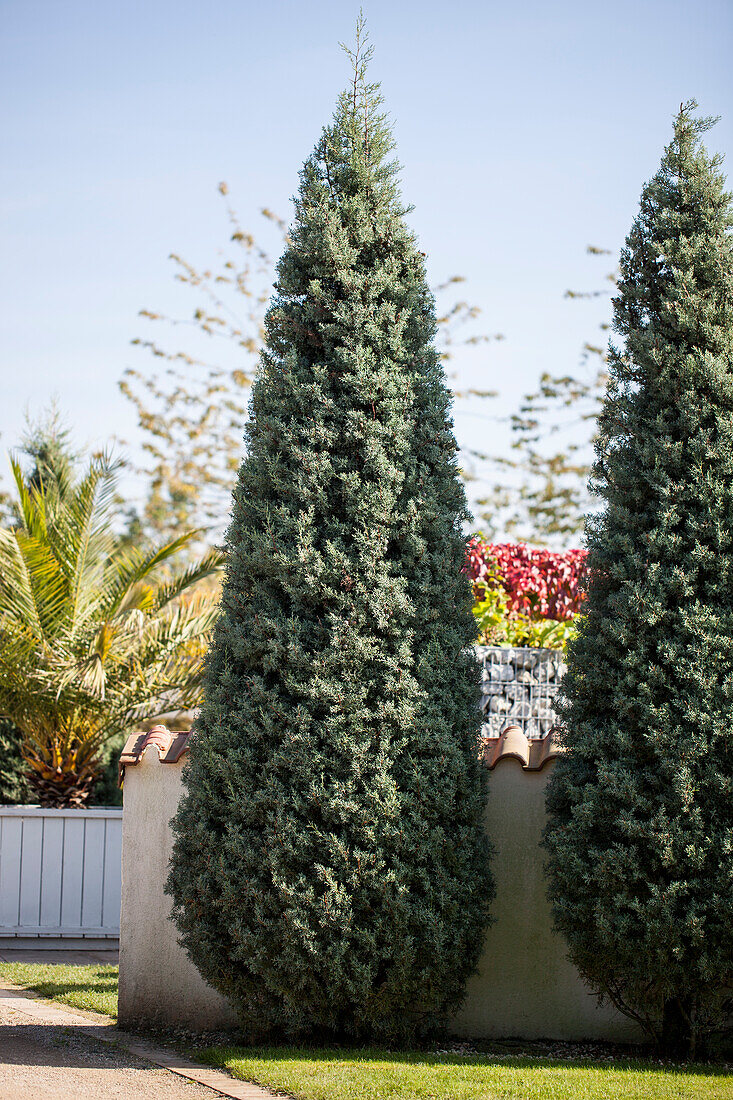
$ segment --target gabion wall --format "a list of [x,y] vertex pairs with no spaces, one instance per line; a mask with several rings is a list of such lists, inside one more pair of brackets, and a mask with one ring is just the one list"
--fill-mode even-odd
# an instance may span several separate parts
[[543,737],[558,721],[554,707],[555,697],[566,666],[561,652],[547,649],[526,648],[488,647],[480,646],[478,652],[483,665],[482,680],[482,708],[484,715],[483,734],[490,737],[498,737],[508,725],[518,725],[529,738]]

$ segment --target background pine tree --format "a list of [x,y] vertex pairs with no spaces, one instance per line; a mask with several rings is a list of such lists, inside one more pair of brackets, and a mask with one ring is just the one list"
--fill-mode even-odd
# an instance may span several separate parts
[[588,529],[591,576],[587,618],[573,647],[564,684],[567,755],[560,760],[549,791],[547,842],[556,925],[569,937],[571,955],[590,984],[639,1021],[668,1049],[691,1049],[721,1022],[729,1008],[733,976],[733,256],[731,198],[725,191],[719,157],[708,157],[700,138],[713,120],[696,119],[691,102],[681,108],[659,170],[642,192],[640,211],[623,250],[614,325],[624,344],[610,350],[610,383],[601,414],[594,487],[606,505]]
[[250,1033],[323,1031],[360,1037],[404,1037],[428,1030],[459,1002],[480,950],[492,892],[482,821],[483,779],[477,757],[478,683],[469,583],[463,573],[465,508],[444,375],[433,341],[436,323],[422,255],[404,221],[390,134],[377,88],[363,74],[370,55],[359,30],[352,82],[303,170],[290,242],[281,260],[246,432],[247,456],[241,468],[227,540],[229,562],[220,618],[207,664],[205,699],[184,773],[186,789],[175,823],[176,840],[168,885],[183,943],[205,977],[235,1003]]

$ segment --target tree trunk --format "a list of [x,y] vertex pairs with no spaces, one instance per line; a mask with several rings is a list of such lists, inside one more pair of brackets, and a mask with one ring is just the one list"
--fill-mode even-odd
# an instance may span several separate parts
[[663,1053],[668,1056],[685,1058],[694,1057],[695,1053],[696,1038],[692,1021],[692,1005],[689,999],[674,998],[665,1001],[663,1013],[662,1028],[662,1033],[660,1045]]
[[43,775],[31,770],[28,779],[29,785],[37,798],[41,806],[47,808],[84,808],[88,801],[96,778],[96,772],[88,772],[80,776],[70,772],[61,772],[54,774]]

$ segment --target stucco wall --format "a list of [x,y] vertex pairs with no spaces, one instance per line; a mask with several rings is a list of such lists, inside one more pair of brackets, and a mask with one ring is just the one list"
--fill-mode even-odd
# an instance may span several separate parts
[[[451,1026],[454,1033],[470,1037],[500,1037],[631,1040],[639,1037],[632,1024],[609,1008],[600,1009],[567,959],[564,941],[552,931],[539,843],[544,821],[544,789],[554,763],[550,759],[540,771],[524,769],[517,759],[502,758],[491,773],[485,825],[496,850],[493,865],[498,892],[494,906],[495,923],[487,934],[479,971],[469,983],[465,1005]],[[123,861],[119,1008],[121,1025],[158,1018],[193,1028],[230,1027],[236,1020],[227,1002],[207,986],[177,943],[175,929],[169,919],[171,901],[163,892],[172,840],[169,825],[181,793],[181,762],[161,764],[156,747],[150,746],[135,767],[127,767],[124,780]]]
[[541,770],[525,770],[519,760],[509,757],[501,759],[489,777],[489,794],[485,814],[487,832],[496,850],[492,864],[496,885],[496,896],[492,909],[495,922],[487,933],[478,973],[469,981],[465,1003],[452,1026],[454,1033],[472,1037],[504,1037],[574,1039],[602,1039],[633,1042],[642,1038],[633,1023],[609,1006],[599,1007],[596,998],[590,995],[567,956],[565,940],[553,931],[550,908],[546,897],[542,850],[539,845],[545,822],[545,788],[555,763],[550,759]]
[[162,764],[155,746],[146,751],[137,765],[126,769],[123,793],[122,877],[119,986],[119,1018],[121,1027],[158,1020],[202,1030],[234,1026],[236,1018],[228,1003],[203,980],[177,941],[176,929],[170,920],[171,899],[163,893],[172,844],[169,822],[174,815],[181,792],[181,763]]

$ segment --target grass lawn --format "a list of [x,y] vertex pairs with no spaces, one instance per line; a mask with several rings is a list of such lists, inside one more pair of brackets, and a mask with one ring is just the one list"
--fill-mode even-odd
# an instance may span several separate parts
[[617,1100],[668,1100],[685,1097],[700,1100],[726,1100],[733,1097],[733,1077],[726,1071],[709,1067],[669,1067],[646,1062],[617,1061],[614,1066],[495,1055],[464,1056],[374,1051],[348,1052],[335,1050],[220,1048],[196,1052],[197,1059],[227,1070],[235,1077],[280,1090],[299,1100]]
[[[475,1054],[399,1053],[376,1050],[353,1051],[300,1048],[199,1047],[185,1051],[191,1057],[230,1072],[235,1077],[281,1091],[298,1100],[617,1100],[678,1100],[733,1100],[733,1077],[727,1068],[707,1066],[674,1066],[609,1057],[575,1059],[547,1055],[541,1044],[494,1044],[488,1053]],[[117,1018],[117,967],[0,963],[0,976],[25,989],[78,1008],[93,1010]],[[515,1053],[518,1045],[525,1053]]]
[[95,1011],[117,1019],[117,1009],[118,967],[102,965],[70,965],[11,963],[0,962],[0,977],[26,990],[37,993],[46,998],[61,1002],[75,1008]]

